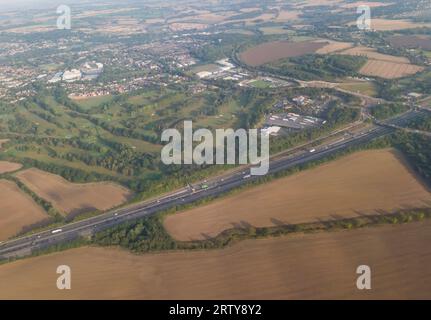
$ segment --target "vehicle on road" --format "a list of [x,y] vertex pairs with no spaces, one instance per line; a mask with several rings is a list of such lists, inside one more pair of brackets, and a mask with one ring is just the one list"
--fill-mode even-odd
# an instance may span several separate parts
[[63,231],[62,229],[55,229],[57,230],[53,230],[51,233],[51,234],[55,234],[59,233]]

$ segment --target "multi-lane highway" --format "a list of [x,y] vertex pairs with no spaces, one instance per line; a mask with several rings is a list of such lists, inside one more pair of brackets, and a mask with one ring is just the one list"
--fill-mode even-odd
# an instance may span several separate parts
[[[5,242],[0,245],[0,259],[30,255],[33,251],[43,249],[50,246],[70,241],[79,237],[93,234],[98,231],[132,220],[155,214],[178,205],[192,203],[204,198],[216,196],[229,191],[259,178],[259,176],[250,176],[249,169],[242,169],[225,176],[181,189],[176,192],[139,205],[103,214],[92,218],[69,224],[55,230],[50,230]],[[328,142],[317,147],[285,156],[279,156],[270,161],[269,175],[271,174],[313,161],[321,159],[351,147],[366,143],[395,131],[390,125],[401,126],[407,121],[414,118],[423,116],[422,112],[410,111],[389,121],[387,126],[383,125],[374,127],[358,132],[345,135],[335,142]]]

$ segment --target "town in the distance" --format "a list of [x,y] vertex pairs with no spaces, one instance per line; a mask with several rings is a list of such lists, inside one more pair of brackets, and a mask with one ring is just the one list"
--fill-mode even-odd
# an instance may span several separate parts
[[[17,1],[0,1],[0,299],[137,299],[141,300],[218,299],[225,300],[346,299],[431,299],[431,107],[431,2],[427,0],[238,0],[234,1],[158,0],[65,0]],[[192,125],[191,142],[179,134]],[[165,161],[164,157],[178,154],[181,162]],[[266,170],[255,176],[256,163]],[[175,138],[169,150],[168,131]],[[198,143],[212,140],[206,149]]]

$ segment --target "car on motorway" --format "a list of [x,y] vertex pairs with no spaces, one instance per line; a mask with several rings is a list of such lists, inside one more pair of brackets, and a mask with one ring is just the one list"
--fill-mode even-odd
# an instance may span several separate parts
[[53,230],[51,233],[51,234],[55,234],[60,233],[64,230],[61,229],[55,229],[57,230]]

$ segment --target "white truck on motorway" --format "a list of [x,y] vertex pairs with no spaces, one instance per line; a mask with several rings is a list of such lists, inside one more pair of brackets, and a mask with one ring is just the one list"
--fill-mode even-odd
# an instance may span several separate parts
[[308,152],[312,153],[316,152],[316,149],[312,149]]
[[51,233],[51,234],[55,234],[59,233],[63,231],[62,229],[55,229],[57,230],[53,230]]

